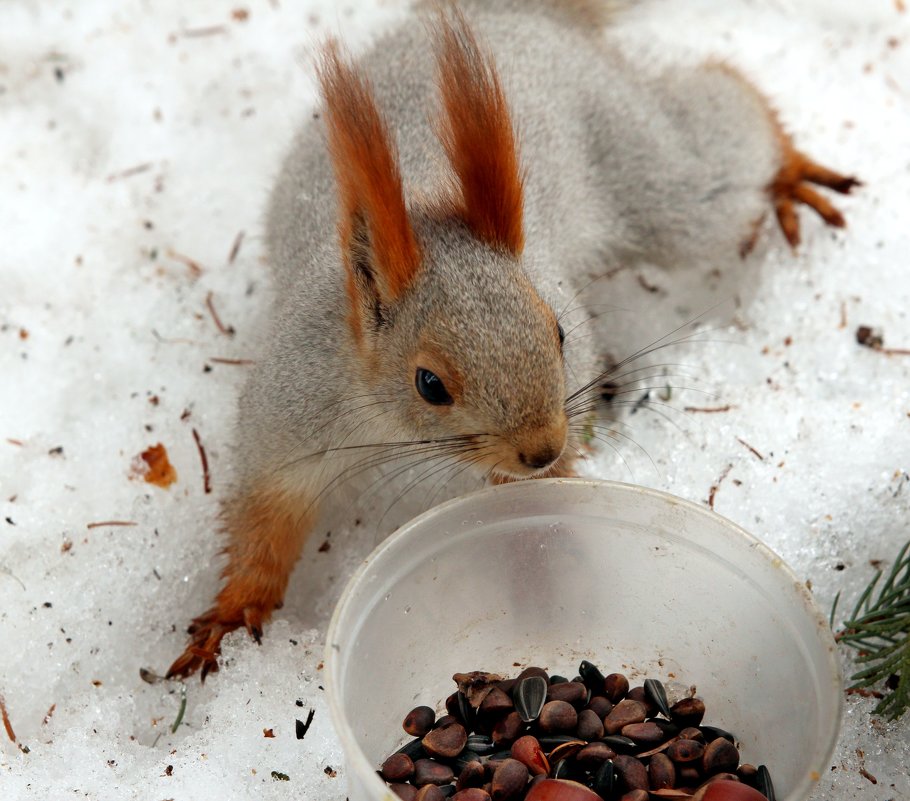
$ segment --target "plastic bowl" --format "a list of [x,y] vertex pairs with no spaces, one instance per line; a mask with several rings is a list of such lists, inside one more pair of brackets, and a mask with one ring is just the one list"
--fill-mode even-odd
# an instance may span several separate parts
[[347,757],[349,797],[361,801],[395,801],[375,771],[382,761],[407,739],[399,723],[416,704],[438,704],[453,691],[452,673],[478,669],[516,675],[515,661],[573,675],[584,658],[610,672],[695,686],[708,707],[705,722],[735,732],[742,745],[742,761],[768,765],[780,801],[805,801],[827,765],[839,732],[842,709],[842,678],[830,629],[803,585],[777,555],[742,529],[709,510],[664,493],[612,482],[552,479],[523,482],[491,488],[444,503],[410,522],[379,546],[352,577],[334,613],[327,635],[327,687],[334,723]]

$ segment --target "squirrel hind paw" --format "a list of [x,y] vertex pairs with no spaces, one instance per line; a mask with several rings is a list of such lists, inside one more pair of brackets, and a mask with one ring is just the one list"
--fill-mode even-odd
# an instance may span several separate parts
[[790,246],[795,249],[800,243],[800,225],[795,206],[801,204],[812,208],[828,226],[841,228],[846,227],[846,221],[842,213],[826,198],[819,192],[812,188],[810,184],[821,186],[842,194],[848,194],[856,187],[863,185],[856,177],[843,175],[816,163],[799,151],[792,149],[785,153],[784,162],[770,188],[775,213],[781,229]]

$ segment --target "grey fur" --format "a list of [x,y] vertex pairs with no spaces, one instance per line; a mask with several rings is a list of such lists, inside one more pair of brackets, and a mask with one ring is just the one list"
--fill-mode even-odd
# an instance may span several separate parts
[[[633,2],[633,0],[463,0],[459,5],[469,11],[503,11],[549,17],[558,23],[571,25],[576,31],[590,35],[597,35],[610,21],[614,15]],[[429,8],[441,6],[439,0],[426,0],[422,5]]]
[[[562,361],[552,333],[517,283],[523,273],[558,312],[594,270],[637,258],[671,267],[681,264],[723,265],[733,261],[752,224],[768,209],[767,187],[779,167],[781,153],[764,101],[736,75],[709,65],[652,76],[555,14],[519,10],[525,3],[468,1],[471,22],[495,55],[520,138],[521,161],[526,170],[525,253],[517,264],[475,242],[457,223],[433,223],[421,211],[450,179],[443,152],[432,127],[438,104],[432,47],[425,22],[414,20],[381,39],[360,61],[375,86],[379,107],[397,138],[407,197],[425,253],[425,270],[396,312],[394,324],[382,335],[378,385],[367,382],[346,322],[347,300],[337,234],[336,191],[320,120],[301,130],[284,164],[269,206],[267,242],[279,292],[269,347],[243,393],[238,431],[245,462],[240,484],[272,475],[289,491],[316,494],[352,461],[341,453],[321,455],[325,449],[376,442],[422,440],[483,431],[496,436],[519,430],[529,409],[562,404],[562,394],[597,375],[596,343],[584,340],[566,350],[574,381],[564,388]],[[441,417],[416,395],[408,348],[422,332],[433,331],[464,368],[470,388],[470,406]],[[390,403],[352,412],[370,396]],[[566,328],[585,316],[579,311]]]
[[[774,200],[785,236],[797,241],[792,199],[813,205],[830,225],[844,225],[842,216],[794,185],[802,168],[819,184],[845,193],[858,182],[810,162],[782,137],[765,101],[739,74],[714,64],[654,74],[598,39],[579,12],[593,7],[591,0],[464,0],[474,27],[494,54],[518,133],[525,178],[524,249],[519,257],[485,246],[454,213],[453,177],[433,125],[439,107],[430,21],[414,19],[380,40],[360,61],[399,148],[408,218],[421,255],[416,272],[374,279],[387,260],[410,270],[414,248],[384,249],[370,218],[372,205],[349,191],[354,217],[345,223],[351,255],[341,252],[336,185],[320,114],[299,132],[277,179],[268,211],[266,242],[277,291],[267,343],[241,395],[235,484],[224,505],[228,560],[215,606],[192,622],[190,644],[167,672],[172,677],[215,668],[222,635],[243,625],[258,640],[263,624],[282,602],[291,571],[321,502],[355,473],[399,458],[420,473],[474,466],[500,477],[527,477],[547,468],[570,471],[581,428],[598,391],[601,344],[588,333],[572,337],[574,327],[594,320],[583,307],[592,277],[634,259],[671,267],[729,268]],[[414,384],[421,367],[443,375],[455,403],[430,404]],[[347,294],[346,254],[363,289],[353,310]],[[351,117],[368,118],[369,102],[355,92],[335,97],[356,102]],[[338,92],[351,85],[337,60],[326,84]],[[495,229],[486,236],[518,252],[520,237]],[[362,145],[339,147],[338,124],[334,141],[336,153],[360,153]],[[557,315],[568,335],[561,349]],[[452,38],[465,43],[471,36],[456,30]],[[376,205],[395,206],[386,194]]]

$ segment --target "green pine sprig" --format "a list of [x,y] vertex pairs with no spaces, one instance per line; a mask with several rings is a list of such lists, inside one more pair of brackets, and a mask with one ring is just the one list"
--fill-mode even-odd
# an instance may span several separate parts
[[[910,707],[910,540],[900,550],[892,568],[876,594],[876,588],[884,573],[880,569],[860,597],[849,620],[843,621],[843,629],[835,634],[836,640],[860,652],[856,660],[864,668],[850,677],[854,684],[848,689],[867,689],[883,683],[892,690],[882,697],[874,712],[894,720],[902,716]],[[831,611],[832,628],[840,593],[838,593]]]

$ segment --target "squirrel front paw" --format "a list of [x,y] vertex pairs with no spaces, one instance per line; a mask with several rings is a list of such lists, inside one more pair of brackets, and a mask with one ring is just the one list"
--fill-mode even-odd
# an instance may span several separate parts
[[227,634],[243,626],[257,643],[261,644],[263,625],[270,616],[272,609],[266,610],[259,606],[248,606],[238,615],[227,614],[217,606],[193,620],[187,631],[191,638],[182,655],[176,659],[167,672],[167,678],[185,678],[200,670],[200,679],[204,681],[209,672],[218,672],[217,657],[220,653],[221,640]]
[[240,626],[238,622],[222,623],[218,621],[217,609],[213,609],[194,619],[187,630],[190,635],[190,640],[181,656],[176,659],[166,673],[167,678],[185,678],[202,669],[200,676],[203,682],[207,674],[218,671],[217,656],[220,652],[220,644],[224,635]]
[[237,498],[225,508],[226,530],[230,540],[226,550],[230,560],[222,574],[226,580],[211,609],[194,620],[188,629],[190,639],[185,651],[168,670],[167,677],[186,677],[200,670],[203,681],[207,674],[218,670],[217,658],[223,636],[243,626],[257,643],[261,642],[263,626],[270,618],[273,611],[281,607],[288,580],[311,525],[311,504],[308,496],[292,498],[274,493],[255,491]]
[[783,233],[792,248],[796,248],[800,241],[800,227],[796,209],[797,203],[812,207],[829,226],[842,228],[846,226],[845,218],[839,210],[831,204],[827,198],[811,187],[812,184],[825,187],[842,194],[849,194],[853,188],[862,185],[858,178],[843,175],[816,163],[787,142],[783,154],[783,163],[769,190],[777,219]]

